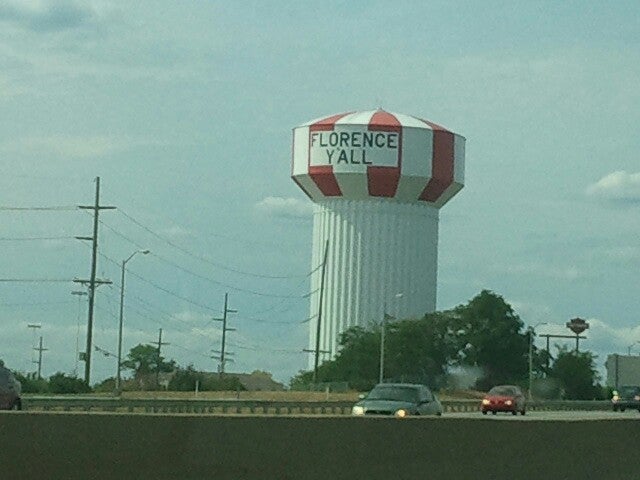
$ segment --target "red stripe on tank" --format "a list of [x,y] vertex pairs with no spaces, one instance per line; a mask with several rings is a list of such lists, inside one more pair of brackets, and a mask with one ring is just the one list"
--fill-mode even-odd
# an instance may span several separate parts
[[[308,171],[311,178],[318,187],[324,196],[343,196],[333,170],[333,166],[310,166],[310,150],[309,148],[308,165]],[[309,133],[316,131],[331,131],[335,129],[336,122],[346,116],[353,112],[347,112],[340,114],[334,115],[318,121],[310,125],[309,129]]]
[[377,131],[394,132],[398,133],[398,167],[367,166],[367,178],[369,195],[379,197],[394,197],[397,190],[401,173],[402,151],[402,126],[398,119],[393,115],[384,111],[380,110],[375,112],[369,122],[368,127],[369,131]]
[[334,130],[336,122],[346,116],[354,112],[345,112],[347,113],[337,114],[318,121],[310,125],[310,131],[330,131]]
[[454,134],[439,125],[423,120],[421,120],[432,128],[433,134],[433,155],[431,160],[432,166],[432,173],[431,178],[418,199],[429,202],[436,202],[445,191],[454,181]]
[[333,170],[333,166],[309,166],[309,174],[311,178],[325,196],[341,196],[342,194]]

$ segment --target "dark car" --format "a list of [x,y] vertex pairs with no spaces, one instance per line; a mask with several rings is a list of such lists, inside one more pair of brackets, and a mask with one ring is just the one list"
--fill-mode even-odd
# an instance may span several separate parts
[[624,412],[626,408],[637,409],[640,411],[640,386],[621,386],[618,390],[614,390],[612,398],[613,410]]
[[484,397],[481,403],[481,412],[485,415],[489,412],[495,415],[498,412],[510,412],[516,416],[518,412],[525,416],[526,410],[526,400],[520,388],[513,385],[500,385],[492,388]]
[[4,363],[0,360],[0,410],[21,410],[22,406],[20,395],[21,395],[21,385],[10,370],[4,367]]
[[369,416],[373,415],[394,416],[401,418],[419,415],[442,415],[442,405],[427,386],[419,384],[383,384],[377,385],[363,398],[352,407],[352,414],[356,416]]

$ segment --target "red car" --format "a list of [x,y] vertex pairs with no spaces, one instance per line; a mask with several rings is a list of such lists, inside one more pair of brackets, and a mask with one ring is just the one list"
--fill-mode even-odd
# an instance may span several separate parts
[[489,412],[495,415],[498,412],[510,412],[516,416],[518,412],[525,416],[526,408],[526,400],[520,388],[512,385],[500,385],[492,388],[484,397],[481,404],[481,412],[485,415]]
[[0,410],[21,410],[22,406],[20,395],[21,393],[21,386],[20,382],[16,380],[12,372],[4,367],[4,363],[0,360]]

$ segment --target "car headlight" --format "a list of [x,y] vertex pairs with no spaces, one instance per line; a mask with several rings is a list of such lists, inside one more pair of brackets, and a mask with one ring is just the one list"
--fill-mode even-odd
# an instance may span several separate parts
[[510,400],[508,400],[504,403],[508,406],[511,406],[513,402]]
[[365,414],[365,411],[363,406],[355,405],[352,409],[352,415],[360,416]]
[[488,405],[490,404],[490,400],[485,398],[485,399],[482,400],[482,404],[484,405]]
[[617,395],[613,395],[612,400],[613,402],[617,402],[619,400],[619,396]]
[[408,412],[407,411],[403,409],[400,409],[395,412],[395,416],[398,418],[403,418],[407,416],[408,414]]

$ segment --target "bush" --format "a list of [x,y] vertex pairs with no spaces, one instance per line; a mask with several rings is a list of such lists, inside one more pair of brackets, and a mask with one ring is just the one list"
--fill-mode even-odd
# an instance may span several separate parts
[[35,373],[26,374],[24,375],[20,373],[15,373],[16,379],[21,383],[22,389],[22,393],[48,393],[49,390],[47,381],[44,379],[37,379]]
[[58,372],[49,378],[49,392],[57,394],[69,394],[88,393],[92,391],[90,387],[82,380],[74,376],[68,376],[62,372]]
[[186,369],[178,368],[169,383],[168,389],[174,391],[195,391],[196,382],[199,382],[199,391],[242,391],[246,390],[238,378],[234,376],[206,374],[202,372],[196,371],[193,365],[189,365]]
[[105,379],[101,382],[94,385],[93,388],[94,392],[105,393],[111,393],[115,391],[115,377],[110,377]]

